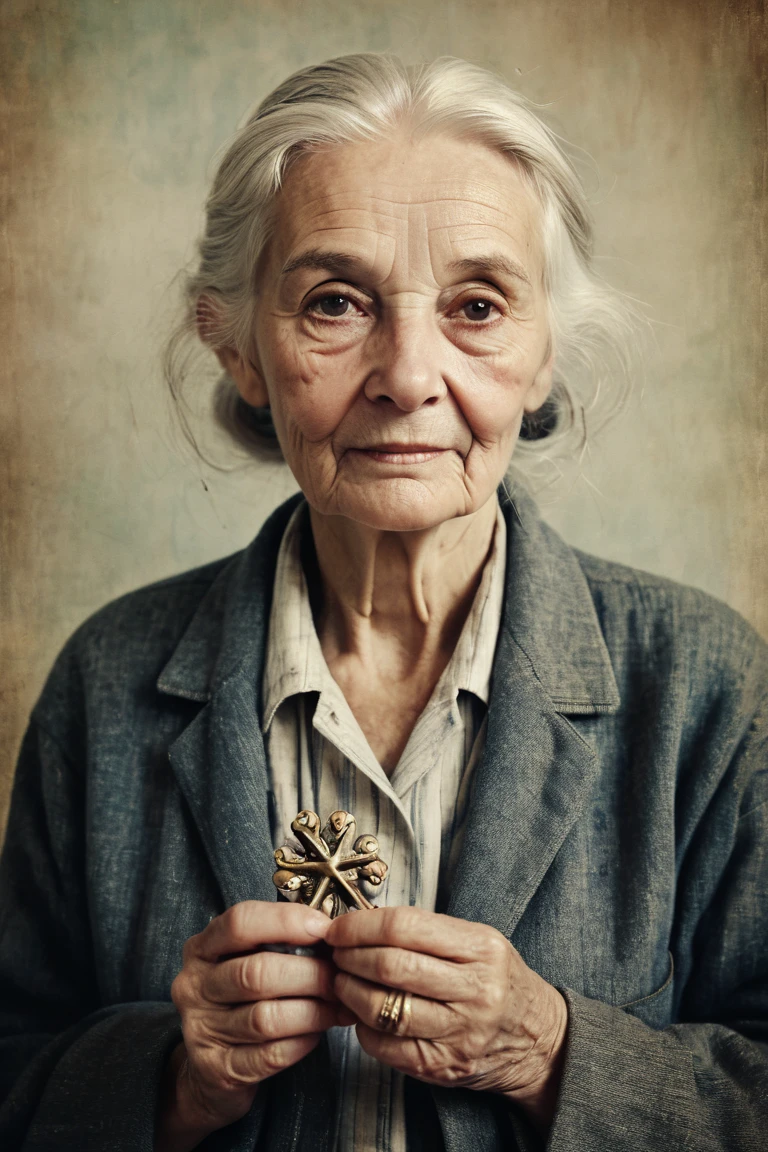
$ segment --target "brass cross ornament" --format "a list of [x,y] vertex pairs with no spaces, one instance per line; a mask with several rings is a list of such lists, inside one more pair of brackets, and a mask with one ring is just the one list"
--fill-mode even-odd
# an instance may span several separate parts
[[332,918],[354,907],[367,910],[375,907],[360,890],[358,882],[362,879],[377,887],[385,878],[389,866],[379,858],[379,843],[374,835],[362,835],[355,839],[356,821],[351,813],[339,810],[331,813],[321,834],[319,817],[314,811],[305,810],[298,813],[290,827],[295,838],[274,851],[278,869],[272,877],[279,892],[289,900],[320,909]]

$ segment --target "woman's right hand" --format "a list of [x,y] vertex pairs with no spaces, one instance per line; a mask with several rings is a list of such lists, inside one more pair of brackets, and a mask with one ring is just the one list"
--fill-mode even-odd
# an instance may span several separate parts
[[213,1131],[247,1114],[261,1081],[302,1059],[319,1043],[320,1034],[332,1026],[351,1024],[355,1019],[337,1000],[333,990],[335,968],[329,959],[259,950],[266,943],[309,947],[322,940],[332,921],[325,915],[299,904],[248,901],[232,906],[184,944],[183,967],[173,983],[170,994],[182,1018],[183,1041],[171,1055],[157,1119],[155,1152],[187,1152]]

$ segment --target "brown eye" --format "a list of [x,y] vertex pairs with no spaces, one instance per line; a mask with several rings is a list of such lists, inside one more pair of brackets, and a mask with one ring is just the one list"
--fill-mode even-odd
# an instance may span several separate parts
[[490,301],[482,299],[475,299],[466,303],[462,306],[462,310],[466,318],[472,321],[481,321],[485,320],[492,314],[492,310],[494,306]]
[[324,315],[330,317],[337,317],[342,316],[347,313],[350,302],[346,296],[335,293],[317,299],[313,301],[311,307],[319,311]]

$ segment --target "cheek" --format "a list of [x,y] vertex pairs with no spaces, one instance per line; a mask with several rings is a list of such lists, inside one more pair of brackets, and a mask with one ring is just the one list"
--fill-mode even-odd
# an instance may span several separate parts
[[519,359],[507,353],[463,363],[463,384],[455,390],[464,417],[474,436],[481,444],[508,443],[517,437],[524,410],[524,403],[533,379],[532,374],[520,365]]
[[357,392],[354,357],[350,352],[343,356],[304,346],[289,333],[285,338],[277,341],[273,347],[271,356],[263,362],[273,414],[278,431],[282,429],[294,440],[298,438],[310,443],[324,442],[331,437],[348,410]]

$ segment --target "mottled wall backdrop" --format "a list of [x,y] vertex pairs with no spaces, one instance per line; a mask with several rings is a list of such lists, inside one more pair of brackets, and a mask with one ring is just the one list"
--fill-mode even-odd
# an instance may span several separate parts
[[120,592],[241,547],[293,484],[279,469],[213,470],[182,450],[158,369],[160,347],[175,313],[174,275],[192,256],[212,156],[249,105],[297,67],[354,50],[394,50],[410,61],[450,53],[493,68],[548,108],[558,130],[586,150],[583,165],[598,223],[598,251],[606,275],[649,306],[656,348],[626,414],[546,496],[547,515],[571,543],[700,586],[727,600],[768,633],[765,458],[767,413],[759,361],[764,148],[761,4],[671,0],[413,0],[308,2],[257,0],[5,0],[2,10],[4,260],[2,424],[2,747],[0,816],[22,727],[52,659],[71,630],[96,607]]

